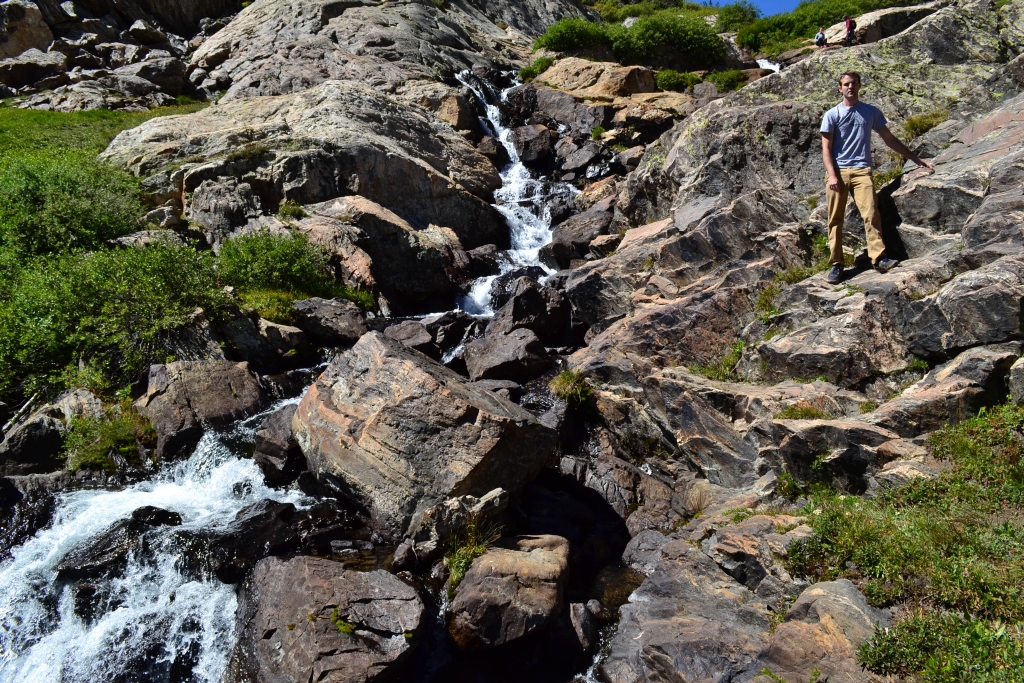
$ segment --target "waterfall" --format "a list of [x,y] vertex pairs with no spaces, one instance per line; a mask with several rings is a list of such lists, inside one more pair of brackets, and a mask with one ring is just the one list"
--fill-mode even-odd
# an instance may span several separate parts
[[777,63],[767,59],[757,59],[757,64],[762,68],[771,70],[777,73],[781,70],[781,65]]
[[[239,457],[240,445],[251,443],[262,419],[292,398],[221,433],[207,431],[189,459],[169,467],[151,479],[118,491],[94,490],[60,494],[52,525],[12,551],[12,558],[0,565],[0,683],[89,683],[136,680],[185,680],[200,683],[220,683],[235,641],[236,589],[211,577],[200,579],[184,576],[174,542],[177,532],[208,530],[228,524],[242,508],[265,498],[301,504],[304,498],[298,492],[269,490],[252,458]],[[180,513],[183,525],[150,530],[148,550],[129,557],[126,571],[114,578],[94,582],[105,597],[90,622],[76,615],[71,586],[63,586],[56,580],[56,568],[63,558],[140,507],[149,505]]]
[[[521,161],[512,142],[512,131],[502,124],[500,102],[506,101],[508,95],[518,84],[498,92],[489,84],[467,70],[456,75],[457,80],[470,90],[484,108],[486,116],[479,121],[488,134],[498,140],[508,154],[510,161],[500,172],[502,187],[495,191],[495,209],[503,215],[509,227],[511,248],[506,252],[510,261],[502,266],[502,274],[526,266],[539,266],[550,275],[553,271],[538,260],[539,249],[550,242],[552,237],[550,204],[553,200],[577,195],[578,191],[569,183],[552,182],[542,178],[535,178]],[[489,295],[491,284],[497,276],[489,276],[474,280],[468,293],[459,297],[458,307],[473,315],[493,315]]]

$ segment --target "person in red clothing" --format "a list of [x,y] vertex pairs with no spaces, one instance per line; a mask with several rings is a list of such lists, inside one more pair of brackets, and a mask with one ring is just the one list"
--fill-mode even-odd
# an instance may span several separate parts
[[855,21],[848,15],[844,15],[844,21],[846,34],[844,44],[847,47],[852,46],[855,38],[854,33],[857,26]]

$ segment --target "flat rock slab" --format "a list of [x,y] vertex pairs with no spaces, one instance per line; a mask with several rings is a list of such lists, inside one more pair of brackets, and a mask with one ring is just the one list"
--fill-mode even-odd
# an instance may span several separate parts
[[156,454],[162,459],[180,455],[197,444],[206,426],[219,427],[256,413],[268,403],[269,396],[256,374],[250,371],[247,363],[233,363],[225,361],[177,361],[172,363],[150,366],[147,393],[135,402],[135,407],[150,420],[158,435]]
[[459,586],[450,610],[449,632],[461,649],[485,649],[516,640],[543,627],[562,608],[564,580],[569,558],[569,543],[564,537],[549,535],[515,537],[504,539],[473,562]]
[[238,613],[238,630],[241,636],[228,673],[256,683],[278,683],[282,681],[317,681],[321,683],[359,683],[378,679],[402,661],[414,645],[424,610],[423,604],[415,590],[385,571],[359,572],[345,570],[342,563],[314,557],[300,556],[289,560],[268,558],[260,562],[242,593]]
[[293,419],[294,433],[313,473],[324,483],[333,486],[343,497],[366,510],[376,531],[400,537],[416,530],[424,512],[448,498],[463,495],[481,496],[498,487],[515,493],[538,473],[550,456],[555,434],[527,411],[470,382],[427,357],[377,332],[370,332],[346,353],[337,356],[304,396]]

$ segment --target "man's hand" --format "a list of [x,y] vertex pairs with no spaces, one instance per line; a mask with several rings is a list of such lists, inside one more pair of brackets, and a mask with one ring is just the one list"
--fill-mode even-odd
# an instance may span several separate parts
[[830,191],[835,192],[840,192],[840,182],[839,178],[835,175],[829,174],[827,181],[827,186]]

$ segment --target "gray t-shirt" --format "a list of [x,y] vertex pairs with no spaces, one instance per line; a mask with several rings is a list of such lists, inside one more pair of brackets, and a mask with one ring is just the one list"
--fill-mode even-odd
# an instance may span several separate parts
[[841,103],[826,112],[821,123],[821,133],[834,133],[832,149],[834,160],[838,168],[863,168],[872,166],[871,145],[871,132],[880,130],[888,124],[880,109],[860,101],[853,108],[847,108]]

